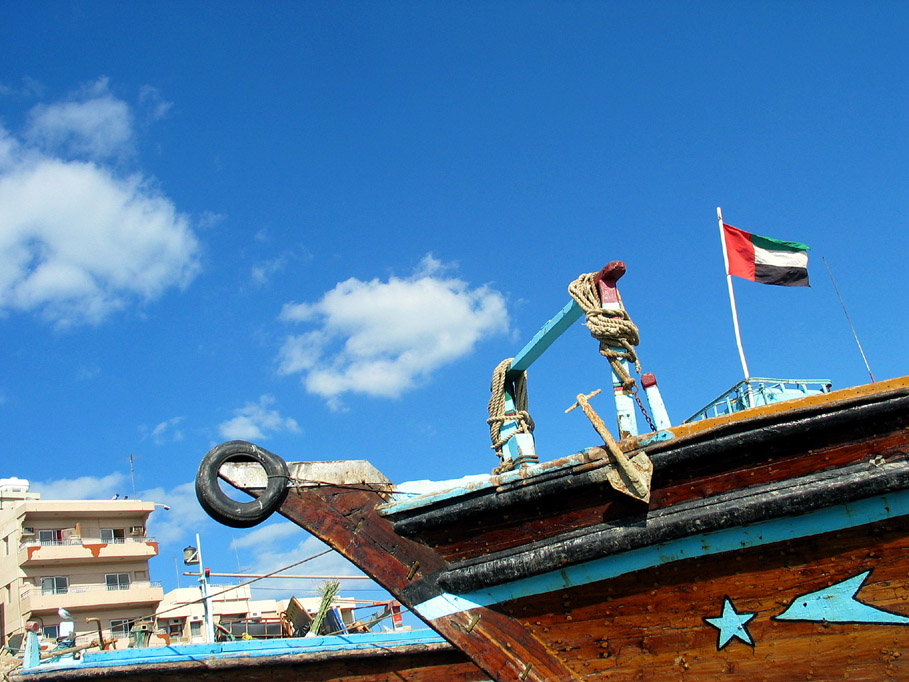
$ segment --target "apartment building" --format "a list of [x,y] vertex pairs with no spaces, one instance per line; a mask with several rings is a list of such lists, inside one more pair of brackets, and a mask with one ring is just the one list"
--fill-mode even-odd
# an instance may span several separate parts
[[62,608],[73,616],[77,636],[97,636],[97,623],[87,619],[99,619],[105,637],[127,638],[132,621],[153,616],[164,595],[162,586],[150,580],[148,561],[159,553],[155,539],[146,535],[146,523],[156,503],[126,499],[77,501],[41,500],[39,494],[30,492],[28,482],[22,479],[0,479],[0,644],[5,644],[11,634],[22,631],[28,619],[40,622],[45,638],[56,638],[62,618],[57,611]]

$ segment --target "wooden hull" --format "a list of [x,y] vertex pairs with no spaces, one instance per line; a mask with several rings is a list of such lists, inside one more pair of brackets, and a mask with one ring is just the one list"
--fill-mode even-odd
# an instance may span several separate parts
[[[866,680],[909,679],[909,665],[898,646],[909,618],[909,380],[903,379],[766,407],[623,441],[620,446],[631,455],[644,448],[654,465],[652,496],[647,504],[615,492],[605,480],[609,457],[599,448],[469,485],[408,500],[392,497],[380,476],[296,486],[278,511],[347,556],[497,680],[670,679],[837,679]],[[257,489],[238,464],[221,476],[254,494]],[[292,478],[307,479],[301,469]]]
[[419,633],[406,633],[398,637],[382,633],[375,637],[371,635],[311,640],[268,640],[261,642],[239,642],[215,645],[197,645],[86,654],[84,661],[44,665],[28,670],[20,670],[9,678],[15,682],[61,682],[69,680],[127,680],[131,682],[154,682],[159,680],[301,682],[435,682],[441,681],[472,682],[489,679],[463,653],[434,636],[410,636]]

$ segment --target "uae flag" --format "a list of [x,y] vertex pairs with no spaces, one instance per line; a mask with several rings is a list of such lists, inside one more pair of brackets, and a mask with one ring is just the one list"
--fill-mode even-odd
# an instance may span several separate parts
[[728,260],[728,274],[737,276],[760,283],[787,286],[809,286],[807,267],[808,263],[808,246],[799,242],[783,241],[752,234],[724,223],[723,228]]

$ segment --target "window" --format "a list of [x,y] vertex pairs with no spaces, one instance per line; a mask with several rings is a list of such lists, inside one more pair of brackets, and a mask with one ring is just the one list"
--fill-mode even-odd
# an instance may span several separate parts
[[62,576],[58,576],[54,577],[41,577],[41,583],[42,595],[65,594],[68,592],[68,577]]
[[128,573],[117,573],[113,574],[107,574],[105,577],[107,588],[109,590],[120,590],[129,589],[130,585],[130,577]]
[[102,528],[100,531],[100,537],[102,541],[110,544],[121,543],[125,542],[125,529],[118,529]]
[[183,623],[172,623],[167,626],[168,635],[173,638],[179,637],[183,636]]
[[59,625],[50,625],[48,626],[44,626],[42,632],[44,639],[52,640],[56,640],[59,636]]
[[201,621],[190,621],[190,631],[191,637],[201,637],[201,628],[202,624]]
[[45,545],[60,544],[62,537],[61,529],[46,529],[38,531],[39,544]]
[[127,619],[116,619],[110,621],[111,637],[128,637],[130,632],[131,621]]

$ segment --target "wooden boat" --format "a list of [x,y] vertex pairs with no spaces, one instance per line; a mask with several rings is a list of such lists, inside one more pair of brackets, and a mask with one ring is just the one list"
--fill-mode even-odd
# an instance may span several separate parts
[[48,661],[27,669],[20,668],[8,674],[9,682],[58,682],[89,679],[124,680],[131,682],[156,682],[162,680],[211,680],[339,682],[436,682],[440,681],[469,682],[489,679],[466,656],[431,631],[399,631],[384,633],[367,633],[337,636],[223,642],[211,644],[183,645],[84,653],[78,660],[70,656]]
[[[909,658],[901,647],[909,613],[909,377],[832,392],[789,387],[805,397],[781,402],[787,383],[762,395],[753,381],[712,404],[712,417],[672,426],[661,416],[653,432],[634,434],[621,422],[629,386],[616,376],[621,439],[615,443],[581,393],[578,397],[605,443],[543,464],[520,449],[502,461],[513,469],[445,484],[409,497],[366,461],[289,463],[250,442],[234,441],[217,446],[203,460],[196,483],[201,503],[216,518],[231,525],[252,525],[277,511],[345,555],[496,680],[683,680],[909,679]],[[513,383],[507,390],[505,429],[523,431]],[[217,476],[255,497],[251,503],[234,502],[216,488]],[[564,323],[554,317],[532,344]],[[525,348],[512,365],[535,353]]]

